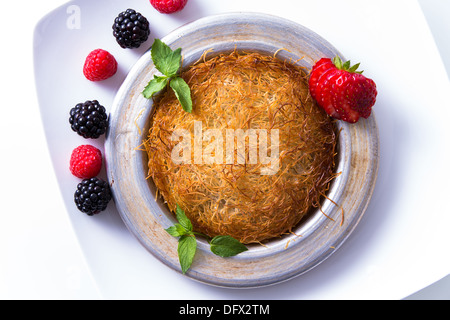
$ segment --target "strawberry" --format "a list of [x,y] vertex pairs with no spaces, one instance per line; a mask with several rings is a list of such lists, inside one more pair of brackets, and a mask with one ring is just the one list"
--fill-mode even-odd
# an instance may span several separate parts
[[325,111],[332,117],[351,123],[356,123],[361,117],[368,118],[376,101],[377,91],[376,85],[374,81],[362,75],[362,72],[357,71],[359,63],[353,66],[350,65],[350,61],[343,63],[340,58],[336,56],[333,60],[326,58],[320,59],[313,67],[310,74],[309,84],[310,94]]

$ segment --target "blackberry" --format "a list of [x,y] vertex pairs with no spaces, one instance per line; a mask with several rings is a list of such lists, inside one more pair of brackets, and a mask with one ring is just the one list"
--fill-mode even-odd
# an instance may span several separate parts
[[96,139],[106,132],[107,127],[108,123],[108,117],[106,113],[106,109],[96,100],[91,101],[87,101],[83,103],[80,103],[70,110],[70,115],[69,122],[73,131],[77,132],[81,137],[87,138]]
[[77,207],[81,212],[85,213],[90,216],[97,214],[106,209],[109,202],[112,198],[111,190],[108,183],[98,178],[91,178],[89,179],[85,179],[77,185],[77,189],[74,195],[74,200]]
[[116,39],[117,43],[123,48],[139,48],[141,44],[148,40],[150,33],[149,23],[147,19],[141,14],[132,9],[128,9],[125,11],[120,13],[116,18],[112,27],[113,29],[113,34]]

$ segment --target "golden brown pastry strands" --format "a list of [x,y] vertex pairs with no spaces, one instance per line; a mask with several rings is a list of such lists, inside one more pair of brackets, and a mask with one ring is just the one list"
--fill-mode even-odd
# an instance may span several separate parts
[[[258,53],[235,52],[221,54],[209,59],[202,59],[185,71],[182,76],[190,86],[194,112],[186,113],[171,90],[166,90],[155,98],[155,110],[144,146],[148,156],[148,177],[153,180],[161,196],[174,213],[177,203],[192,221],[195,230],[212,237],[219,235],[229,235],[244,243],[259,243],[291,232],[310,211],[320,207],[334,177],[337,133],[332,120],[318,107],[309,95],[307,75],[302,68],[276,58]],[[252,129],[279,130],[279,169],[274,175],[262,175],[260,170],[268,165],[259,162],[239,164],[234,149],[234,162],[229,164],[201,164],[189,163],[176,164],[171,160],[172,151],[178,142],[171,139],[174,130],[188,130],[194,138],[195,121],[201,121],[203,132],[209,129],[217,129],[224,133],[228,129]],[[212,141],[203,141],[203,151]],[[249,145],[244,158],[249,159]],[[194,147],[190,158],[194,159]]]

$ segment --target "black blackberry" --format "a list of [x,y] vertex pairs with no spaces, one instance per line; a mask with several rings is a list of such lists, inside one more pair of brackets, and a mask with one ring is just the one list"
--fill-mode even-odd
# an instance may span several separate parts
[[90,216],[97,214],[106,209],[109,202],[112,198],[110,188],[108,183],[98,178],[92,178],[90,179],[85,179],[77,185],[77,189],[74,195],[74,200],[78,208],[81,212],[85,213]]
[[96,100],[91,101],[87,101],[83,103],[80,103],[70,110],[70,115],[69,122],[73,131],[77,132],[81,137],[96,139],[106,132],[107,127],[108,123],[108,117],[106,113],[106,109]]
[[116,18],[112,27],[113,29],[113,34],[117,41],[119,45],[123,48],[139,48],[141,44],[145,42],[148,38],[150,34],[149,22],[143,15],[139,13],[132,9],[128,9],[125,11],[120,13]]

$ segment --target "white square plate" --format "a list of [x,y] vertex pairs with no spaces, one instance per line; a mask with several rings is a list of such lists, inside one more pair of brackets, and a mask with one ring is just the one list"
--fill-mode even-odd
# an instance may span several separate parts
[[[36,27],[34,45],[36,83],[44,128],[55,170],[68,213],[95,281],[105,298],[196,299],[333,299],[400,299],[447,275],[450,265],[447,246],[449,238],[446,228],[450,221],[445,199],[449,191],[447,162],[450,134],[446,127],[446,115],[450,105],[447,97],[450,87],[442,62],[419,6],[415,1],[288,1],[231,0],[227,1],[190,0],[183,11],[170,15],[163,15],[154,10],[148,1],[130,0],[125,4],[119,0],[77,0],[60,7],[43,18]],[[378,181],[371,203],[359,226],[338,252],[312,271],[288,282],[266,288],[243,290],[222,289],[198,283],[177,274],[150,255],[127,230],[112,202],[105,213],[89,218],[78,211],[73,202],[73,194],[79,181],[70,174],[68,166],[71,151],[80,144],[91,143],[103,150],[104,139],[86,141],[71,130],[68,121],[69,110],[79,102],[96,99],[109,110],[115,94],[131,67],[149,47],[154,38],[161,38],[174,29],[186,23],[208,15],[237,11],[255,11],[277,15],[304,25],[329,41],[352,62],[360,62],[366,74],[377,82],[379,97],[375,107],[380,134],[380,165]],[[111,27],[117,14],[130,6],[149,18],[152,33],[147,43],[137,50],[124,50],[115,43]],[[119,63],[119,71],[113,78],[99,83],[88,82],[81,72],[86,55],[96,47],[111,51]],[[170,290],[175,283],[178,290]]]

